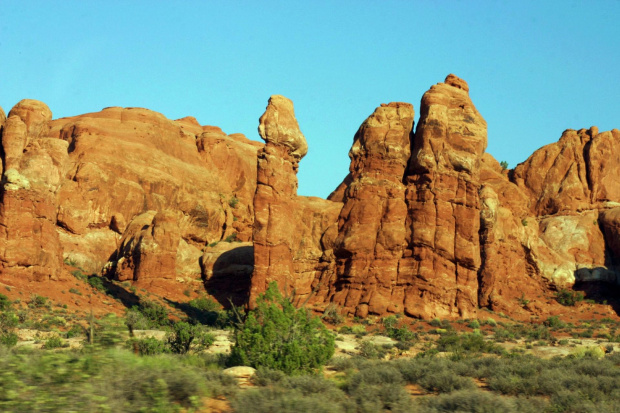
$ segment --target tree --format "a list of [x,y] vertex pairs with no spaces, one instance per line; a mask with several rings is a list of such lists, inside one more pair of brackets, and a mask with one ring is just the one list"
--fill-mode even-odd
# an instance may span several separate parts
[[508,170],[508,162],[506,161],[501,161],[500,164],[501,168],[502,166],[502,171],[506,170],[507,168]]
[[249,312],[243,324],[239,325],[235,334],[235,342],[229,362],[232,365],[245,365],[255,367],[266,367],[283,371],[288,374],[311,371],[323,366],[333,355],[335,346],[333,336],[322,323],[318,317],[313,316],[304,308],[296,309],[290,300],[282,297],[275,282],[272,282],[266,292],[257,298],[255,309]]

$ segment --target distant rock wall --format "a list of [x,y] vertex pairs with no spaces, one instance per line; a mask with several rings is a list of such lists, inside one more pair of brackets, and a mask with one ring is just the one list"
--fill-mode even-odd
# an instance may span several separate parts
[[558,310],[549,292],[583,281],[617,282],[620,269],[620,131],[599,132],[596,128],[565,131],[559,141],[541,148],[512,170],[506,170],[486,152],[488,126],[470,99],[467,82],[451,74],[443,82],[432,86],[421,99],[419,123],[413,127],[414,111],[412,104],[396,102],[380,105],[362,124],[352,140],[350,172],[327,200],[297,195],[297,171],[308,146],[296,120],[291,100],[273,95],[259,121],[259,134],[266,143],[253,142],[238,134],[227,135],[216,126],[202,126],[191,116],[174,121],[147,109],[110,107],[95,113],[54,120],[45,103],[23,99],[7,115],[0,107],[0,276],[40,281],[60,279],[69,273],[66,263],[119,280],[146,282],[203,278],[206,289],[226,305],[228,299],[251,306],[272,280],[299,305],[308,304],[318,309],[333,303],[345,313],[360,315],[398,313],[424,318],[471,318],[483,307],[525,318]]
[[[354,138],[349,174],[321,207],[335,213],[323,215],[320,227],[324,234],[297,243],[290,240],[308,225],[308,220],[293,219],[291,212],[270,215],[269,222],[279,222],[278,239],[287,238],[286,260],[276,260],[287,269],[274,269],[268,280],[277,280],[284,291],[296,293],[297,301],[318,305],[337,304],[344,312],[363,317],[369,314],[404,313],[418,318],[473,318],[482,306],[514,315],[543,314],[558,305],[548,298],[550,289],[571,286],[576,282],[598,280],[617,283],[620,194],[612,178],[618,174],[620,133],[616,130],[599,134],[597,130],[566,131],[559,142],[540,149],[513,170],[505,170],[485,151],[487,144],[487,124],[470,99],[467,82],[451,74],[442,83],[435,85],[422,97],[419,123],[413,133],[413,107],[407,103],[382,104],[361,126]],[[254,295],[265,290],[264,274],[273,260],[258,245],[255,231],[255,261],[264,263],[255,269],[251,283]],[[297,168],[271,168],[269,175],[272,187],[291,180]],[[285,195],[287,208],[299,208],[300,199],[292,190]],[[305,254],[309,245],[323,250],[323,254]],[[267,199],[259,191],[256,199]],[[275,274],[287,274],[280,280]]]
[[40,101],[24,100],[17,104],[6,119],[3,111],[0,117],[2,144],[2,188],[0,195],[0,275],[22,277],[35,280],[57,279],[65,274],[63,259],[90,272],[102,272],[113,278],[134,281],[157,278],[196,277],[201,275],[200,258],[208,245],[223,241],[251,241],[254,217],[253,200],[256,183],[256,154],[263,144],[250,141],[241,135],[226,135],[219,128],[199,125],[191,116],[174,122],[155,112],[137,108],[107,108],[100,112],[53,120],[50,109]]

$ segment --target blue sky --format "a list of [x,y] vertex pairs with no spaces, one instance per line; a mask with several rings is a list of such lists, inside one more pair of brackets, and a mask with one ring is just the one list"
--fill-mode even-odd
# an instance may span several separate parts
[[417,117],[421,95],[451,72],[468,81],[473,102],[487,121],[489,130],[489,153],[513,167],[539,147],[558,140],[563,130],[598,126],[602,131],[620,127],[620,1],[490,1],[165,1],[1,1],[0,36],[0,104],[6,112],[22,98],[39,99],[49,105],[55,118],[97,111],[108,106],[147,107],[173,119],[194,115],[202,125],[219,125],[226,133],[241,133],[258,141],[257,124],[271,94],[282,94],[294,100],[298,122],[309,143],[309,153],[300,163],[299,194],[326,197],[347,174],[349,163],[348,152],[358,125],[382,103],[401,101],[413,103]]

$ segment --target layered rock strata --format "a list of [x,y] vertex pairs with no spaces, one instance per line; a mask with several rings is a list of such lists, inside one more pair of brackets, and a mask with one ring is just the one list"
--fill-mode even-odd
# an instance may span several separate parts
[[[345,312],[361,316],[402,312],[411,316],[425,318],[473,317],[481,306],[513,314],[542,314],[557,305],[544,296],[552,289],[570,286],[579,281],[616,281],[618,220],[615,207],[620,199],[612,180],[620,163],[616,149],[620,136],[617,130],[599,134],[597,130],[566,131],[559,142],[542,148],[510,172],[484,151],[487,144],[486,123],[470,99],[468,83],[450,74],[443,83],[435,85],[422,97],[420,120],[413,134],[413,107],[404,103],[381,105],[359,128],[350,152],[351,164],[349,175],[321,207],[339,212],[330,225],[330,213],[324,216],[320,246],[314,237],[303,244],[292,240],[291,234],[301,233],[302,221],[293,219],[294,213],[270,214],[266,222],[274,228],[281,224],[289,238],[275,238],[269,255],[263,247],[255,248],[255,261],[264,263],[254,271],[252,286],[254,293],[263,291],[268,280],[278,281],[284,291],[298,291],[290,286],[311,285],[302,289],[315,305],[336,304]],[[270,206],[286,205],[294,210],[302,199],[290,191],[256,192],[255,206],[267,199]],[[271,181],[289,182],[295,176],[289,154],[272,153],[284,158],[279,162],[270,158],[270,165],[288,165],[268,168]],[[275,256],[285,265],[267,277],[269,257]],[[307,245],[319,246],[324,254],[304,254]],[[273,196],[285,192],[285,202]],[[285,244],[284,254],[272,254]]]

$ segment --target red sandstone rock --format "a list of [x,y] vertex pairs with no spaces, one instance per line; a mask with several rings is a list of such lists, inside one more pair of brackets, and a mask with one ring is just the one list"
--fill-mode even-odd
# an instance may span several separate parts
[[417,127],[409,169],[407,192],[408,216],[412,228],[409,240],[410,256],[402,260],[399,278],[403,280],[404,310],[410,315],[426,318],[440,317],[473,316],[478,306],[478,287],[477,272],[481,264],[479,233],[480,217],[479,182],[479,165],[487,143],[486,123],[469,98],[467,83],[450,74],[443,84],[434,85],[422,98],[420,121]]
[[66,143],[45,138],[47,123],[51,118],[51,111],[43,103],[30,100],[22,100],[11,110],[2,130],[2,147],[4,155],[3,187],[0,193],[0,273],[40,281],[51,279],[57,279],[62,276],[62,249],[56,228],[57,191],[60,185],[64,166],[66,162]]
[[299,161],[308,152],[305,138],[299,129],[294,113],[293,103],[283,96],[275,95],[270,98],[265,112],[259,120],[259,133],[266,143],[264,148],[258,152],[257,187],[254,202],[255,215],[253,236],[254,246],[254,269],[250,293],[250,306],[254,303],[257,296],[265,290],[270,282],[276,281],[282,291],[291,294],[294,275],[293,261],[294,247],[292,240],[295,226],[294,213],[296,204],[297,180],[296,174]]
[[360,316],[365,316],[369,313],[384,314],[391,305],[392,288],[397,281],[398,262],[407,244],[405,223],[407,216],[403,178],[410,155],[410,142],[414,113],[412,105],[405,103],[391,103],[379,107],[359,128],[349,155],[351,159],[350,182],[344,192],[344,204],[338,220],[338,236],[335,241],[334,252],[337,262],[336,288],[333,301]]

